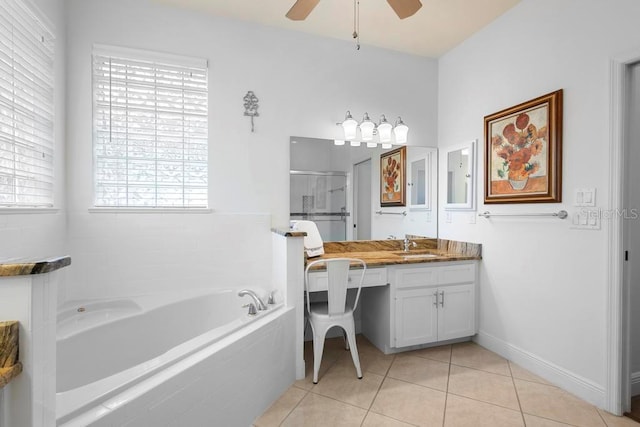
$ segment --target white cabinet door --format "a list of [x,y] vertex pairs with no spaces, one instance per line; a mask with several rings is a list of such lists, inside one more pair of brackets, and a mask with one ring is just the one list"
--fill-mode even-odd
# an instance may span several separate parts
[[470,336],[475,334],[475,284],[465,284],[443,287],[438,289],[439,294],[438,303],[438,340],[445,340]]
[[395,338],[394,347],[402,347],[433,342],[438,340],[438,306],[437,289],[424,289],[402,290],[396,291],[395,302]]

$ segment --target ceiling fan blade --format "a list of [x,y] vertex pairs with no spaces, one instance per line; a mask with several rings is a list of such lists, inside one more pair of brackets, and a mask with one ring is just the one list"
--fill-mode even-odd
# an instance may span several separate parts
[[286,17],[294,21],[303,20],[307,17],[316,6],[320,0],[297,0],[287,13]]
[[388,3],[398,16],[400,19],[404,19],[413,15],[422,7],[420,0],[387,0]]

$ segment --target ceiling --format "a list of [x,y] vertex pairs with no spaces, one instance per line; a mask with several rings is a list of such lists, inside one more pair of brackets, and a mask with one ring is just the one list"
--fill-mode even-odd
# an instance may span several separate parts
[[[360,0],[360,41],[363,50],[369,45],[427,57],[439,57],[488,24],[521,0],[422,0],[423,7],[412,17],[400,20],[385,0]],[[353,0],[322,0],[304,21],[291,21],[284,16],[296,0],[154,0],[160,3],[225,17],[258,23],[343,40],[352,40],[354,17]]]

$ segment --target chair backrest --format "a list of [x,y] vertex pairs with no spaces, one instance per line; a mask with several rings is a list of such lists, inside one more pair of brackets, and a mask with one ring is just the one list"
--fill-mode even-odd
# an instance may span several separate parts
[[[352,263],[357,267],[361,267],[361,271],[359,279],[357,282],[357,293],[353,308],[354,311],[357,306],[366,269],[366,263],[360,259],[352,258],[335,258],[331,259],[325,259],[314,261],[308,264],[305,270],[305,290],[308,290],[308,281],[309,271],[312,266],[323,263],[326,265],[328,286],[328,315],[344,314],[346,303],[347,289],[349,285],[349,273]],[[307,298],[307,310],[310,310],[310,305],[309,298]]]

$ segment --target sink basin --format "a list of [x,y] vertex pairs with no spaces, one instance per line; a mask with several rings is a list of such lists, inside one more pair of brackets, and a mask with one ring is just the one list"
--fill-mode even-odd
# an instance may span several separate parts
[[394,255],[401,256],[406,260],[411,259],[425,259],[439,257],[439,255],[435,254],[429,250],[414,250],[416,251],[402,252],[393,252]]
[[434,258],[439,256],[440,255],[424,253],[426,254],[419,254],[403,253],[401,256],[405,259],[419,259]]

